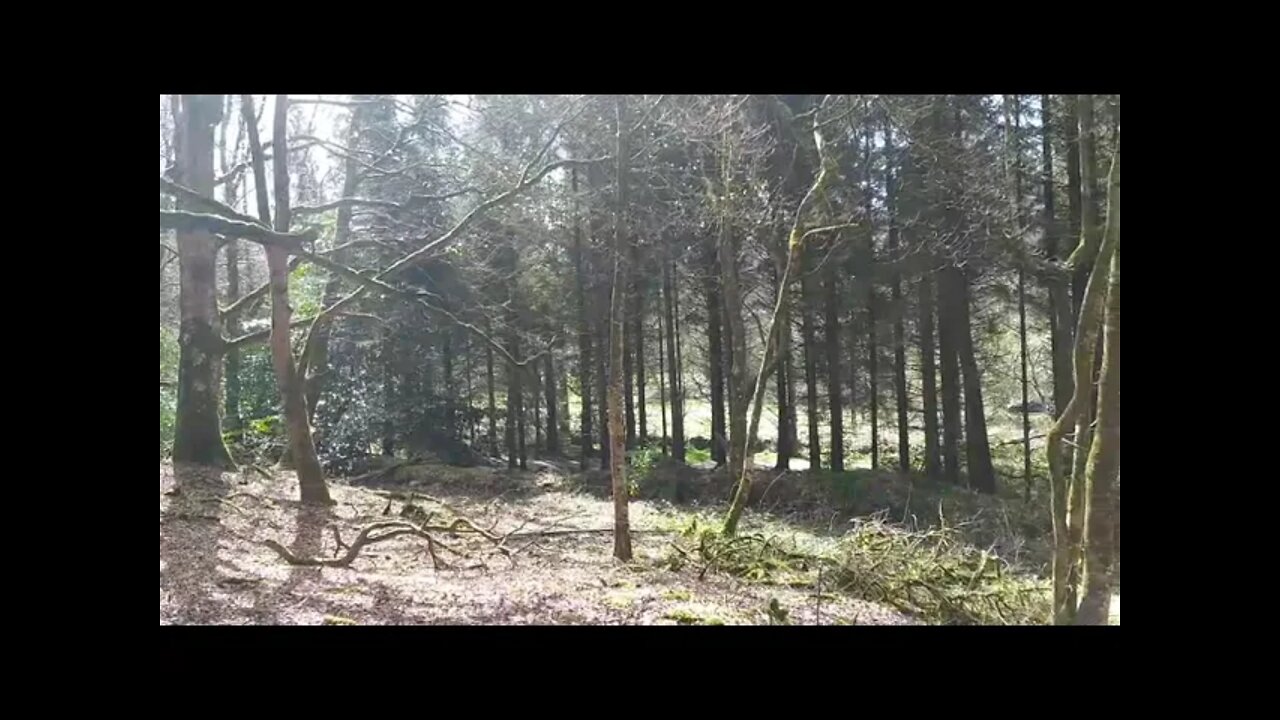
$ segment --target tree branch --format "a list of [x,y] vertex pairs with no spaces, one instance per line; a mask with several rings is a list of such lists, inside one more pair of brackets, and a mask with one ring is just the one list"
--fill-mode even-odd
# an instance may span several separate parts
[[302,242],[314,242],[317,234],[315,230],[309,230],[303,233],[282,233],[270,230],[256,223],[252,224],[216,215],[181,211],[160,211],[159,220],[160,228],[187,231],[202,231],[243,238],[274,247],[281,247],[294,254],[306,252],[302,249]]

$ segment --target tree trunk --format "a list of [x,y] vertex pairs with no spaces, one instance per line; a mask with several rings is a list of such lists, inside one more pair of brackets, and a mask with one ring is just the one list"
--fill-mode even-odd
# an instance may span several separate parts
[[981,385],[981,373],[977,363],[970,321],[970,295],[969,280],[965,271],[958,268],[951,268],[956,296],[956,307],[954,318],[957,323],[958,348],[963,376],[965,429],[966,467],[970,487],[984,493],[996,493],[995,475],[991,457]]
[[591,331],[585,287],[586,262],[582,240],[581,220],[578,214],[578,185],[577,168],[572,168],[571,173],[571,184],[573,196],[573,253],[575,265],[575,290],[579,313],[578,339],[579,343],[579,383],[581,399],[580,417],[581,443],[580,466],[585,470],[587,458],[593,454],[592,376],[593,350],[593,335]]
[[[1068,403],[1073,392],[1073,380],[1071,374],[1071,306],[1067,282],[1063,276],[1051,273],[1045,280],[1049,293],[1051,333],[1051,346],[1055,418],[1059,416]],[[1043,174],[1044,240],[1044,254],[1050,261],[1059,259],[1058,228],[1056,213],[1052,133],[1053,121],[1050,95],[1041,95],[1042,155]]]
[[[517,416],[519,412],[519,401],[520,387],[518,367],[509,361],[506,365],[507,392],[506,397],[505,428],[505,443],[508,469],[516,469],[519,464],[519,451],[517,437]],[[514,328],[508,334],[507,350],[514,358],[519,350],[516,346],[517,340],[514,336]]]
[[[606,470],[610,469],[610,458],[612,444],[609,421],[609,340],[609,321],[606,313],[603,317],[597,319],[597,329],[601,351],[598,355],[598,359],[596,376],[598,380],[597,395],[601,400],[599,404],[599,424],[601,428],[601,441],[600,468]],[[606,303],[612,299],[612,283],[604,287]]]
[[631,561],[632,551],[629,524],[629,488],[626,478],[625,433],[622,404],[623,380],[624,331],[625,325],[624,306],[628,275],[623,244],[626,204],[626,181],[628,150],[625,128],[626,119],[625,95],[616,97],[617,143],[616,162],[617,188],[613,250],[614,262],[613,285],[610,307],[610,352],[609,423],[611,443],[610,464],[611,483],[614,502],[614,556],[621,561]]
[[[496,388],[494,362],[494,351],[491,343],[485,343],[486,376],[487,394],[487,408],[488,424],[486,437],[488,448],[489,457],[496,457],[498,453],[496,430]],[[492,337],[492,323],[486,316],[485,321],[486,334]]]
[[[790,367],[789,361],[790,343],[790,330],[788,294],[786,288],[782,286],[781,270],[775,263],[774,270],[775,291],[781,300],[778,312],[778,342],[776,377],[777,405],[777,425],[776,442],[777,458],[774,469],[780,471],[788,470],[793,452],[789,420],[793,409],[789,403]],[[784,234],[780,242],[783,254],[788,251],[788,241]]]
[[456,394],[454,390],[454,367],[453,335],[452,328],[448,328],[443,331],[443,339],[441,345],[443,381],[443,390],[441,394],[444,400],[444,414],[446,430],[452,438],[458,439],[461,437],[458,431],[456,421]]
[[[632,341],[635,355],[634,361],[638,432],[638,439],[643,444],[648,442],[647,400],[645,369],[644,318],[644,283],[640,281],[634,289],[635,294]],[[636,260],[630,266],[638,270],[642,267],[639,262],[638,250],[633,245],[633,256]]]
[[[266,250],[271,287],[272,313],[271,350],[289,435],[289,450],[299,480],[301,501],[305,504],[332,504],[312,438],[303,378],[299,376],[292,352],[291,335],[291,310],[288,292],[289,273],[287,252],[283,248],[268,246]],[[276,207],[274,225],[277,232],[287,233],[291,224],[287,138],[288,98],[277,94],[273,127],[273,170]],[[255,121],[249,120],[254,116],[252,96],[246,95],[242,99],[254,161],[260,216],[264,224],[271,224],[266,194],[264,159]]]
[[[239,411],[241,394],[239,349],[232,347],[225,354],[225,425],[234,432],[241,429],[241,420]],[[225,257],[227,284],[227,300],[229,305],[240,297],[239,244],[237,238],[228,238]],[[220,171],[224,176],[229,172],[230,164],[239,161],[239,149],[244,130],[242,124],[237,134],[236,145],[229,162],[226,153],[226,129],[233,117],[233,96],[227,94],[220,140]],[[228,180],[224,185],[224,204],[234,209],[239,205],[239,177]],[[224,319],[229,337],[238,337],[242,332],[238,313],[229,313]]]
[[824,273],[825,297],[825,314],[824,333],[827,363],[828,393],[831,436],[830,466],[833,471],[840,472],[844,470],[842,396],[840,368],[840,344],[839,307],[838,301],[840,284],[836,269],[838,264],[832,259],[828,259]]
[[[1085,555],[1083,598],[1076,620],[1077,624],[1106,625],[1109,619],[1113,562],[1118,550],[1118,497],[1113,499],[1114,485],[1119,474],[1120,453],[1120,249],[1118,241],[1112,258],[1103,343],[1104,349],[1101,371],[1096,434],[1091,448],[1085,480],[1088,494],[1085,535]],[[1119,187],[1113,191],[1114,203],[1108,208],[1108,214],[1119,214]]]
[[[1084,480],[1092,439],[1096,400],[1097,371],[1102,348],[1095,337],[1089,342],[1093,357],[1088,364],[1091,372],[1082,378],[1077,372],[1076,387],[1083,385],[1089,390],[1081,404],[1077,404],[1070,491],[1068,503],[1068,533],[1071,539],[1072,553],[1069,576],[1067,604],[1074,610],[1078,603],[1077,595],[1081,580],[1077,574],[1083,561],[1081,556],[1087,499]],[[1101,229],[1098,224],[1096,200],[1096,158],[1092,95],[1080,95],[1077,100],[1078,137],[1080,161],[1081,203],[1081,228],[1080,243],[1067,259],[1075,276],[1075,284],[1088,293],[1088,282],[1093,282],[1092,267],[1101,243]]]
[[660,390],[661,436],[660,446],[662,454],[665,456],[669,454],[667,415],[665,360],[665,346],[663,328],[663,312],[655,313],[657,324],[658,351]]
[[731,234],[728,217],[723,215],[719,219],[720,228],[718,246],[718,253],[721,275],[721,283],[731,342],[731,370],[728,387],[729,409],[729,477],[740,477],[750,460],[750,449],[747,445],[747,360],[745,327],[742,318],[742,304],[738,281],[736,244]]
[[727,442],[728,435],[725,408],[725,366],[723,334],[721,321],[724,314],[720,290],[721,285],[717,257],[714,245],[708,244],[705,280],[705,294],[708,319],[708,365],[710,385],[711,419],[711,455],[717,466],[727,461]]
[[1020,228],[1024,226],[1022,214],[1022,177],[1021,154],[1019,137],[1020,133],[1021,107],[1020,96],[1007,94],[1004,98],[1005,112],[1007,171],[1011,176],[1012,187],[1011,202],[1012,220],[1019,229],[1015,236],[1016,246],[1018,308],[1019,316],[1021,415],[1023,436],[1024,482],[1024,498],[1030,501],[1032,488],[1028,375],[1028,347],[1025,270],[1026,263],[1025,258],[1026,250]]
[[[1081,477],[1072,477],[1072,468],[1064,453],[1065,437],[1088,407],[1097,336],[1103,315],[1104,294],[1102,268],[1109,267],[1119,241],[1119,207],[1120,156],[1118,143],[1113,157],[1109,186],[1107,230],[1094,262],[1082,301],[1073,354],[1075,381],[1075,392],[1061,416],[1047,434],[1047,452],[1053,489],[1054,553],[1054,619],[1056,624],[1069,624],[1074,621],[1076,613],[1076,584],[1079,579],[1076,572],[1080,559],[1080,543],[1083,537],[1084,500],[1089,496],[1078,485],[1084,484]],[[1086,242],[1082,235],[1081,244]]]
[[[218,369],[222,343],[216,291],[216,241],[209,232],[177,232],[180,281],[180,353],[175,438],[173,454],[174,461],[229,469],[235,466],[223,441],[220,425]],[[182,97],[175,139],[178,181],[207,196],[213,193],[213,133],[223,111],[221,96],[187,95]]]
[[919,322],[924,435],[925,433],[925,476],[935,480],[943,477],[943,467],[941,456],[938,415],[937,365],[935,357],[934,318],[935,301],[932,275],[926,274],[920,278],[918,286]]
[[[394,455],[395,443],[394,439],[395,387],[395,371],[393,363],[394,354],[394,335],[385,327],[381,329],[382,334],[381,347],[381,360],[383,375],[383,416],[381,450],[383,456],[390,457]],[[491,374],[490,395],[492,399],[492,376]]]
[[799,250],[803,265],[801,272],[801,297],[803,354],[807,395],[808,458],[811,470],[821,470],[821,446],[820,442],[817,379],[817,344],[813,309],[816,304],[817,295],[816,282],[813,278],[812,253],[807,246]]
[[467,420],[468,436],[468,444],[475,449],[477,428],[473,413],[473,359],[471,334],[467,333],[465,337],[464,355],[465,361],[464,371],[465,375],[465,399],[464,406]]
[[[628,333],[624,339],[623,368],[623,397],[625,413],[625,429],[626,433],[625,446],[629,449],[635,449],[637,440],[637,427],[635,406],[633,374],[635,365],[633,361],[634,347],[634,337]],[[632,293],[626,292],[624,296],[624,307],[629,308],[633,307],[633,303],[625,298]],[[629,313],[623,309],[624,318]]]
[[546,398],[547,430],[546,449],[549,455],[559,455],[561,451],[557,386],[553,355],[549,349],[545,356],[544,365],[544,375]]
[[[879,469],[879,383],[877,321],[877,301],[874,271],[875,256],[874,221],[872,202],[873,184],[871,164],[872,133],[869,128],[864,135],[864,173],[865,177],[864,210],[866,219],[865,264],[860,270],[867,276],[867,321],[866,336],[868,360],[869,390],[868,404],[870,416],[871,436],[871,468]],[[856,384],[850,388],[856,392]]]
[[[514,390],[515,406],[517,448],[519,457],[519,469],[528,470],[526,440],[527,436],[524,397],[524,381],[525,367],[513,364],[509,367],[515,386]],[[513,324],[511,345],[512,349],[511,355],[518,360],[521,358],[520,341],[517,330]]]
[[944,478],[947,483],[960,484],[960,458],[959,451],[962,427],[961,412],[961,387],[958,328],[961,323],[955,317],[957,310],[953,304],[956,298],[954,268],[947,267],[939,271],[939,279],[937,312],[941,361],[943,431],[942,448]]
[[894,390],[896,409],[899,469],[904,474],[910,471],[910,453],[908,403],[908,395],[906,379],[906,347],[904,317],[905,313],[905,304],[903,296],[901,271],[896,268],[899,243],[897,220],[897,200],[893,174],[895,157],[891,124],[886,121],[884,132],[886,160],[885,182],[886,194],[886,208],[889,222],[887,243],[891,262],[895,264],[892,280],[891,294],[894,311],[893,338],[894,346]]
[[686,462],[683,408],[683,393],[680,362],[678,356],[678,327],[675,314],[675,285],[674,262],[669,259],[664,265],[664,298],[668,331],[667,340],[667,355],[669,379],[672,445],[672,457],[682,463]]

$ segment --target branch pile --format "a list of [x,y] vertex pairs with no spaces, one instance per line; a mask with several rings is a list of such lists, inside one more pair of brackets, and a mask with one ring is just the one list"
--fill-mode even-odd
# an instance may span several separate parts
[[682,539],[673,543],[668,563],[675,570],[691,564],[702,578],[709,572],[721,572],[755,582],[813,588],[819,592],[838,592],[864,600],[889,605],[904,613],[938,624],[1042,624],[1048,617],[1049,588],[1043,581],[1011,572],[1005,561],[992,553],[963,542],[954,527],[912,532],[877,518],[860,519],[832,553],[820,553],[798,547],[792,539],[758,533],[726,536],[714,527],[692,525],[684,530]]

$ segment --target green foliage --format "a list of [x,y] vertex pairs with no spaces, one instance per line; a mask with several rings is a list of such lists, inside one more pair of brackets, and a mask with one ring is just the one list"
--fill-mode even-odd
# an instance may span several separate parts
[[637,498],[641,487],[647,485],[652,475],[655,466],[662,456],[660,446],[651,444],[641,446],[630,454],[631,464],[627,475],[630,495]]
[[309,263],[302,263],[291,272],[289,285],[290,301],[294,309],[295,317],[307,317],[317,314],[322,308],[323,294],[328,275]]
[[690,464],[695,464],[712,461],[711,449],[707,448],[701,449],[688,447],[686,449],[686,461]]

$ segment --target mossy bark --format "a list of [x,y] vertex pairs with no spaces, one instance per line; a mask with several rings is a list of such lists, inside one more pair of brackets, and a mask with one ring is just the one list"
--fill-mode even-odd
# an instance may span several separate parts
[[1118,497],[1113,497],[1119,475],[1121,450],[1120,439],[1121,402],[1120,363],[1121,294],[1120,289],[1120,179],[1119,140],[1117,131],[1117,145],[1109,180],[1106,235],[1108,243],[1113,243],[1104,325],[1103,354],[1101,363],[1095,436],[1090,450],[1084,481],[1087,500],[1084,537],[1083,597],[1076,620],[1077,624],[1103,625],[1108,623],[1111,593],[1111,570],[1118,547]]
[[[223,440],[219,412],[219,366],[222,346],[216,291],[216,249],[214,236],[206,231],[179,231],[176,238],[179,257],[180,351],[175,436],[173,461],[230,469],[234,464]],[[205,195],[212,196],[214,181],[214,129],[223,116],[223,96],[183,95],[177,126],[176,150],[178,181]],[[184,209],[181,199],[178,208]]]
[[1107,231],[1095,259],[1082,300],[1075,338],[1074,359],[1075,388],[1071,401],[1047,435],[1047,451],[1053,485],[1055,549],[1054,556],[1054,616],[1056,624],[1068,624],[1074,621],[1077,609],[1075,600],[1079,579],[1077,571],[1081,558],[1085,501],[1084,478],[1073,475],[1072,466],[1064,451],[1065,437],[1069,431],[1076,427],[1080,417],[1089,408],[1096,344],[1102,318],[1106,292],[1102,276],[1119,244],[1119,205],[1120,155],[1118,140],[1110,175],[1110,193],[1115,199],[1108,204],[1114,209],[1114,217],[1109,217]]

